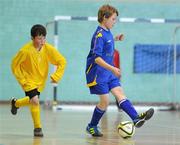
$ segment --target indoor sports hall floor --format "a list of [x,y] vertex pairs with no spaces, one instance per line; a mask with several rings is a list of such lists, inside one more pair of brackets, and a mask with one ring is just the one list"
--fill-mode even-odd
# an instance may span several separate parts
[[[122,139],[118,134],[116,129],[117,125],[120,121],[128,120],[127,116],[121,112],[117,111],[116,107],[110,107],[103,118],[100,124],[104,136],[100,138],[95,138],[90,136],[85,132],[85,128],[89,120],[90,120],[93,108],[85,107],[83,108],[71,106],[62,106],[63,110],[54,111],[41,108],[43,109],[41,114],[43,127],[44,137],[42,138],[33,138],[33,128],[30,114],[28,108],[21,108],[16,116],[10,115],[10,106],[6,105],[0,105],[0,145],[180,145],[180,112],[174,111],[158,111],[156,107],[156,110],[154,116],[150,121],[146,122],[144,126],[140,129],[136,129],[135,135],[130,139]],[[139,112],[143,111],[143,108],[138,108]]]

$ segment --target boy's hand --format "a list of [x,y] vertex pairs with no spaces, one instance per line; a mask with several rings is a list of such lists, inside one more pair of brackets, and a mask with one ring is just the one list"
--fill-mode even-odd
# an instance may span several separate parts
[[57,82],[55,80],[51,79],[51,83],[57,84]]
[[114,39],[116,41],[123,41],[124,39],[124,35],[122,34],[117,35]]
[[50,77],[51,79],[51,83],[55,84],[59,83],[58,82],[54,80],[52,76]]
[[112,71],[114,75],[118,77],[119,79],[121,76],[121,70],[118,68],[114,67]]

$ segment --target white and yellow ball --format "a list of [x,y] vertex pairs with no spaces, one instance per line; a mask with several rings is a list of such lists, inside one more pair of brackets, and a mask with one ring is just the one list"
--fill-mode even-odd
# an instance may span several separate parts
[[133,122],[128,121],[124,121],[120,123],[119,124],[117,128],[118,129],[118,133],[119,133],[121,137],[125,138],[129,138],[133,136],[135,132],[135,127]]

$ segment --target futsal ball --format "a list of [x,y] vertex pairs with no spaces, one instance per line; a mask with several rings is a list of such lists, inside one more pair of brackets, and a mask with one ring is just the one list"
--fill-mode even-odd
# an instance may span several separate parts
[[125,138],[129,138],[133,136],[135,132],[135,127],[133,122],[128,121],[124,121],[120,123],[119,124],[117,128],[118,129],[118,133],[119,133],[121,137]]

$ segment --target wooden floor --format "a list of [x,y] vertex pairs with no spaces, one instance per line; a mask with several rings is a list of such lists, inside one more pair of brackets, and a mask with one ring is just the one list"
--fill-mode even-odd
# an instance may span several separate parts
[[[104,136],[100,138],[96,138],[92,137],[85,132],[85,128],[91,117],[93,107],[91,110],[85,109],[76,109],[69,106],[70,110],[66,108],[60,111],[55,111],[44,109],[42,108],[41,116],[42,120],[44,136],[43,138],[33,138],[33,127],[30,114],[28,108],[20,108],[16,116],[10,115],[10,106],[6,105],[0,105],[0,145],[180,145],[180,112],[160,111],[156,110],[154,117],[150,121],[146,122],[142,128],[136,130],[135,135],[130,139],[124,139],[119,136],[116,128],[119,122],[122,121],[129,120],[129,118],[122,112],[117,111],[116,109],[108,110],[104,116],[100,124],[101,130],[103,132]],[[140,112],[143,110],[139,110]]]

